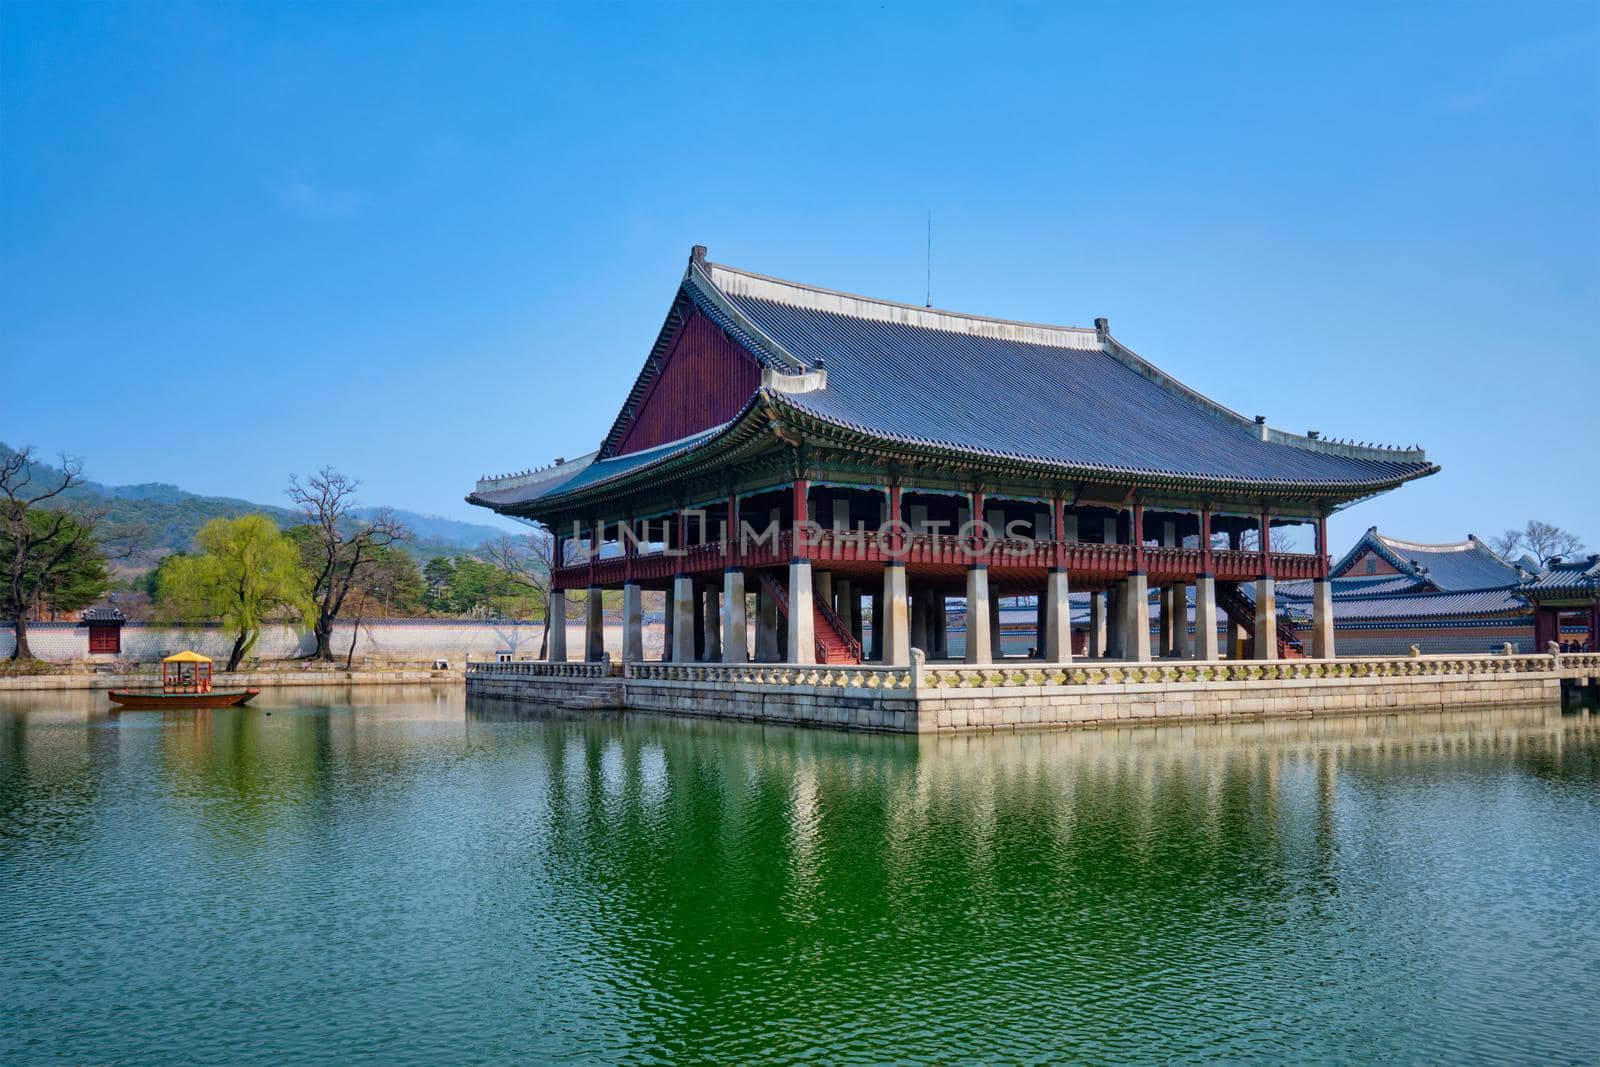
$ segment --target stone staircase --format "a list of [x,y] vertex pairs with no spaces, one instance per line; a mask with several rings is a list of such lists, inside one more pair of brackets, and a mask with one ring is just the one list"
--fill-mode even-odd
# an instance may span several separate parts
[[591,683],[562,701],[557,705],[564,710],[616,710],[624,707],[624,684],[620,680]]

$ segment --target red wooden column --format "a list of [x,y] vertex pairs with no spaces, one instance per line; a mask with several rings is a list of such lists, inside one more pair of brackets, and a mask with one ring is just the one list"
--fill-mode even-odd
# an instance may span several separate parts
[[634,564],[637,553],[637,537],[638,531],[635,518],[629,517],[623,524],[619,524],[619,537],[621,541],[624,553],[624,576],[625,582],[634,579]]
[[1211,512],[1209,508],[1205,508],[1200,512],[1199,527],[1199,544],[1201,555],[1201,576],[1212,576],[1214,572],[1213,550],[1211,544]]
[[969,493],[969,504],[973,526],[974,555],[982,555],[986,546],[983,524],[985,520],[985,509],[986,497],[982,489],[975,489]]
[[679,575],[687,573],[687,526],[686,505],[680,504],[677,511],[676,532],[676,543],[675,547],[678,553],[674,574]]
[[737,492],[731,492],[727,502],[726,527],[724,542],[724,565],[731,565],[734,559],[742,555],[740,547],[739,514],[739,501]]
[[1144,518],[1144,505],[1135,503],[1132,507],[1131,518],[1131,535],[1130,539],[1134,547],[1133,556],[1135,573],[1142,573],[1146,570],[1144,548],[1143,544],[1144,536],[1143,522]]
[[1319,578],[1325,580],[1329,577],[1330,567],[1330,559],[1328,554],[1326,516],[1319,516],[1316,521],[1315,530],[1316,551],[1318,556],[1317,573]]
[[596,519],[591,524],[589,538],[588,567],[587,585],[592,588],[596,583],[596,570],[601,537],[602,520]]
[[793,518],[792,525],[793,535],[791,559],[803,560],[808,558],[805,548],[805,525],[809,520],[808,497],[810,484],[808,478],[796,478],[793,488]]
[[1270,514],[1264,511],[1260,514],[1260,537],[1260,575],[1264,577],[1274,577],[1271,561],[1271,541]]
[[1055,543],[1053,554],[1053,565],[1057,568],[1064,569],[1067,565],[1067,554],[1065,516],[1065,501],[1063,497],[1058,496],[1052,499],[1052,530]]
[[899,482],[890,482],[887,488],[887,499],[889,544],[888,548],[891,555],[898,557],[904,550],[902,514],[902,487]]

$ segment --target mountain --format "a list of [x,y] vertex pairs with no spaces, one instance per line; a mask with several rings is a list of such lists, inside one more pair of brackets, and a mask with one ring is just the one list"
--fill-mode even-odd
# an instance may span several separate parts
[[[209,519],[255,513],[267,514],[285,529],[302,521],[300,512],[283,506],[260,504],[237,498],[196,494],[164,482],[116,486],[89,481],[69,493],[66,498],[104,510],[107,531],[142,529],[146,533],[139,539],[151,557],[191,549],[195,534]],[[476,550],[507,533],[499,528],[393,508],[388,511],[411,530],[414,537],[404,546],[420,560]],[[60,473],[58,469],[37,459],[33,464],[35,479],[46,484]],[[377,506],[355,508],[353,514],[364,519],[383,509]],[[15,453],[0,441],[0,458]]]

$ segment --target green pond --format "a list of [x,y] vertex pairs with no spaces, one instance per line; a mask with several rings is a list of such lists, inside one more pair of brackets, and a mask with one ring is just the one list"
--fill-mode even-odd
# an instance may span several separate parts
[[1551,708],[1496,709],[1210,727],[1023,733],[922,740],[630,716],[558,717],[466,702],[458,688],[280,690],[250,709],[111,715],[103,694],[0,694],[0,1062],[276,1064],[590,1062],[1594,1062],[1600,1055],[1600,720]]

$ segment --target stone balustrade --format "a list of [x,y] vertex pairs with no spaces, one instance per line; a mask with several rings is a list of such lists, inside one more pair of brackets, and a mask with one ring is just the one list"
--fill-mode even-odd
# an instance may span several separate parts
[[712,686],[804,686],[823,689],[855,689],[884,691],[913,689],[916,675],[913,667],[887,667],[876,665],[803,665],[772,663],[745,663],[741,664],[634,662],[626,665],[625,676],[631,681],[691,682]]
[[[1585,656],[1513,655],[1491,655],[1332,659],[1296,659],[1271,661],[1231,660],[1200,662],[1106,663],[1089,661],[1060,665],[1017,663],[974,666],[923,667],[917,688],[998,688],[1032,686],[1155,685],[1214,682],[1240,683],[1327,679],[1363,679],[1510,675],[1531,673],[1546,674],[1564,669],[1559,660],[1578,660]],[[1589,670],[1600,670],[1600,663]]]
[[602,679],[621,675],[619,665],[612,662],[608,653],[601,661],[574,661],[556,662],[534,661],[477,661],[468,663],[466,669],[469,675],[483,677],[569,678],[578,679]]
[[1600,677],[1600,653],[1548,655],[1460,655],[1326,659],[1186,661],[1131,663],[1085,660],[1059,666],[1019,660],[987,665],[927,665],[918,651],[911,666],[761,663],[682,663],[647,661],[616,664],[608,658],[599,662],[472,662],[467,672],[485,676],[593,679],[621,676],[634,681],[688,682],[710,686],[787,686],[888,691],[1102,685],[1134,686],[1204,683],[1242,683],[1329,679],[1364,679],[1555,674],[1564,677]]

